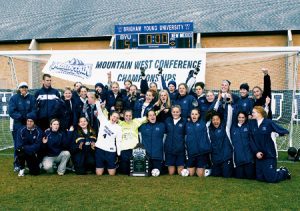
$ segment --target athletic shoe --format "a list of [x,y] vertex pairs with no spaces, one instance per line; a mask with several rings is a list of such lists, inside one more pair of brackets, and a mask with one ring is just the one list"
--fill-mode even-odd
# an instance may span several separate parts
[[57,173],[59,176],[63,176],[65,174],[61,172],[57,172]]
[[280,170],[286,171],[287,173],[287,179],[290,180],[291,178],[291,174],[287,167],[280,167]]
[[20,171],[20,167],[19,166],[15,166],[14,168],[14,172],[19,172]]
[[19,177],[21,177],[25,176],[25,169],[21,169],[18,174]]

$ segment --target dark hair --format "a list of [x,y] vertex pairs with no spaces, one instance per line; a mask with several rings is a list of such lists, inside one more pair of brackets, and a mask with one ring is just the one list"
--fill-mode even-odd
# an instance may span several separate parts
[[208,121],[213,120],[211,119],[215,116],[218,116],[221,120],[222,122],[223,117],[224,116],[220,113],[214,110],[209,110],[206,114],[206,121]]
[[42,78],[44,81],[46,77],[51,78],[51,75],[49,74],[43,74]]
[[152,112],[154,112],[155,116],[156,116],[156,115],[155,111],[153,109],[149,110],[146,114],[147,119],[149,117],[149,113]]
[[[93,136],[97,137],[95,136],[97,135],[93,129],[90,125],[88,119],[84,116],[80,116],[78,120],[78,124],[79,123],[81,118],[84,118],[87,122],[88,123],[87,127],[88,135]],[[85,137],[85,133],[84,133],[82,128],[78,125],[77,129],[79,136],[84,137]]]
[[133,116],[133,111],[130,109],[125,109],[123,112],[124,116],[126,112],[130,112]]
[[249,121],[248,120],[248,114],[247,116],[246,112],[240,111],[237,113],[237,119],[239,115],[242,114],[245,116],[245,122]]
[[203,82],[197,82],[195,85],[195,89],[198,85],[199,86],[203,89],[204,89],[205,85]]
[[78,81],[76,82],[75,82],[73,86],[74,86],[75,88],[76,84],[80,83],[82,86],[82,83]]
[[109,115],[110,116],[111,116],[116,113],[120,118],[120,113],[116,111],[111,111]]
[[79,93],[83,87],[84,88],[88,91],[89,91],[88,87],[87,87],[83,85],[79,88]]
[[198,112],[200,116],[200,110],[197,108],[193,108],[190,113],[191,114],[193,110],[194,112],[194,110]]
[[124,85],[127,81],[128,82],[132,85],[132,81],[128,79],[129,80],[125,80],[124,83]]

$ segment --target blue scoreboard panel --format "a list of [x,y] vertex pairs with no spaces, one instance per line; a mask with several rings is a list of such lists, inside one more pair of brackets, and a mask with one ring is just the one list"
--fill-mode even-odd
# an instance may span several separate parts
[[193,22],[183,22],[181,23],[175,23],[153,24],[146,24],[124,25],[115,25],[115,35],[116,39],[115,44],[115,49],[138,49],[161,48],[193,48]]

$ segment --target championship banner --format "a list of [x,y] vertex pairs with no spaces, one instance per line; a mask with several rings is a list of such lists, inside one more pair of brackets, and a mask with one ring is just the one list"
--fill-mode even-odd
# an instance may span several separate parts
[[163,76],[166,82],[173,80],[178,84],[186,81],[189,71],[199,66],[200,70],[196,80],[205,82],[205,72],[206,56],[205,52],[200,49],[153,49],[149,50],[102,50],[82,52],[52,54],[49,60],[45,66],[43,72],[62,79],[75,82],[79,81],[87,85],[94,85],[99,82],[107,85],[107,73],[111,72],[112,77],[112,81],[117,81],[122,89],[124,81],[130,80],[139,87],[141,78],[140,73],[140,68],[143,67],[146,69],[146,79],[150,82],[158,82],[158,68],[163,68]]

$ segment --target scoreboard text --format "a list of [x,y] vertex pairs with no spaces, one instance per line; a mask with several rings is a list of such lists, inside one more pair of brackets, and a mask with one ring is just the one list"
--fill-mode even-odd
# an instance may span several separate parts
[[151,24],[129,25],[115,25],[115,32],[116,38],[115,47],[117,49],[130,49],[139,48],[143,49],[152,48],[193,48],[193,23],[189,22],[184,23],[177,23],[155,24]]

